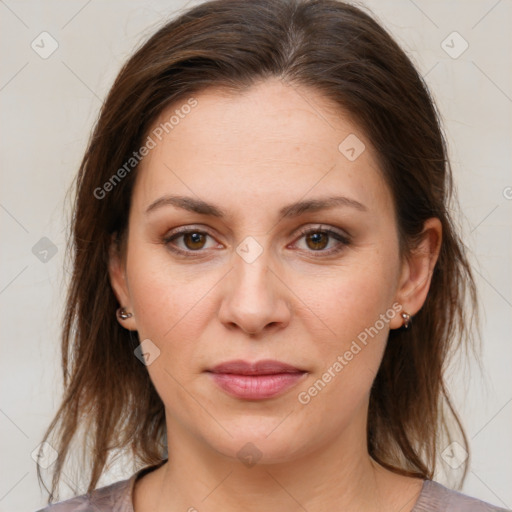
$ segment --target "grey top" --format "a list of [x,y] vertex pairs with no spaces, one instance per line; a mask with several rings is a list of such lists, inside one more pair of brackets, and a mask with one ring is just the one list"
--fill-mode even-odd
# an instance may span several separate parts
[[[164,463],[165,461],[158,464],[141,469],[129,478],[97,489],[92,492],[50,505],[43,509],[36,511],[39,512],[134,512],[132,499],[134,485],[136,480]],[[507,509],[500,508],[450,489],[432,480],[425,480],[419,496],[411,512],[439,512],[443,511],[456,512],[511,512]]]

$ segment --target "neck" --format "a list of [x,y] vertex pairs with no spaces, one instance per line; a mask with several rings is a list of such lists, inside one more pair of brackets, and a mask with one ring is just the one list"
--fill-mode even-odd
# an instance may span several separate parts
[[421,488],[420,481],[393,474],[373,461],[367,452],[366,439],[360,435],[361,425],[353,425],[335,439],[322,442],[310,450],[284,462],[260,463],[250,466],[235,458],[221,454],[167,417],[169,461],[153,473],[150,489],[136,500],[136,511],[154,510],[159,512],[190,511],[228,512],[242,509],[249,512],[267,510],[320,512],[330,506],[335,509],[367,512],[393,510],[410,511]]

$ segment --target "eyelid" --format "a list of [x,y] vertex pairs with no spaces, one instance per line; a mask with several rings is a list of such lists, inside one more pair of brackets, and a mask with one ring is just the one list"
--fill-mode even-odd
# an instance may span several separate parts
[[329,225],[319,224],[309,225],[309,224],[304,227],[299,228],[298,234],[302,236],[306,235],[312,232],[325,232],[331,234],[335,234],[349,241],[352,237],[345,231],[340,229]]
[[181,226],[173,229],[164,236],[166,238],[170,238],[176,235],[189,233],[190,232],[196,232],[205,233],[210,236],[214,236],[208,231],[208,229],[203,226],[199,225],[187,225],[185,226]]

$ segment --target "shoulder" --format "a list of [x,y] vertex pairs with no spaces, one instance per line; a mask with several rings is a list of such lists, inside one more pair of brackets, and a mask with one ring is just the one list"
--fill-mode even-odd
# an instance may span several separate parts
[[131,490],[135,475],[128,479],[116,482],[107,486],[102,487],[95,490],[90,493],[74,497],[73,498],[55,503],[37,511],[38,512],[90,512],[92,509],[95,512],[133,512],[131,497]]
[[90,493],[81,495],[67,500],[52,504],[35,512],[134,512],[133,507],[133,490],[137,479],[150,472],[158,468],[167,462],[167,458],[157,463],[140,469],[129,478],[111,484],[94,490]]
[[440,483],[430,480],[425,480],[421,493],[414,507],[411,512],[439,512],[443,511],[456,512],[506,512],[508,509],[501,508],[488,503],[447,488]]

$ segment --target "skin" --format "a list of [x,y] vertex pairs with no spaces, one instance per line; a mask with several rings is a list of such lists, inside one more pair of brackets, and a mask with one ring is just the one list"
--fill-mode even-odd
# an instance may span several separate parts
[[[353,120],[316,91],[274,79],[263,81],[236,95],[211,88],[195,96],[199,103],[141,162],[133,192],[126,249],[121,256],[112,248],[110,262],[111,283],[120,304],[134,315],[121,323],[125,328],[138,331],[140,340],[150,339],[161,353],[146,369],[165,406],[169,462],[138,480],[134,492],[134,512],[187,510],[216,511],[296,510],[411,511],[424,481],[391,473],[373,461],[367,453],[366,428],[369,393],[391,329],[402,328],[403,320],[397,313],[307,405],[299,402],[297,394],[310,388],[362,332],[398,303],[413,316],[424,304],[442,238],[439,219],[428,219],[420,247],[406,258],[400,257],[395,215],[391,194],[380,172],[376,152]],[[308,371],[298,385],[273,399],[254,401],[233,398],[214,384],[205,369],[232,359],[258,360],[277,359]],[[334,195],[348,197],[364,205],[365,211],[346,205],[289,218],[279,217],[279,210],[292,202]],[[144,213],[150,204],[168,194],[199,198],[227,211],[225,219],[188,211],[168,204]],[[352,162],[337,147],[349,134],[356,134],[367,148]],[[260,244],[262,253],[250,264],[237,254],[236,248],[249,235]],[[330,237],[314,240],[298,230],[320,227],[351,236],[348,246]],[[262,454],[255,465],[249,468],[236,455],[250,441]],[[207,234],[202,238],[179,237],[166,245],[164,239],[182,225]],[[173,105],[154,126],[167,119],[179,105]],[[169,249],[176,246],[189,253],[179,256]]]

